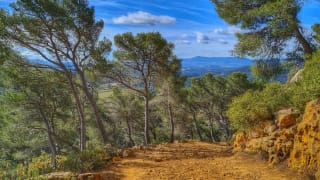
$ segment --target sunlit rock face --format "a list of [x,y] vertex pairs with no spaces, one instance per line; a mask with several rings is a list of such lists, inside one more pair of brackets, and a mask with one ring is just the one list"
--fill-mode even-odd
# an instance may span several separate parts
[[285,109],[281,110],[276,113],[277,118],[276,119],[276,123],[277,125],[280,129],[287,128],[296,124],[296,119],[301,115],[298,112],[290,108],[291,109]]
[[298,124],[297,128],[297,132],[294,138],[294,144],[292,152],[289,159],[289,166],[293,168],[298,168],[296,169],[304,170],[315,171],[320,168],[320,129],[320,99],[317,99],[308,103],[305,110],[302,121]]
[[276,112],[276,119],[271,121],[266,121],[257,126],[246,133],[242,132],[235,135],[234,140],[234,151],[239,151],[239,150],[247,152],[255,152],[260,153],[267,158],[270,164],[276,164],[287,159],[289,156],[293,148],[294,140],[297,128],[296,121],[300,114],[292,109],[284,109]]
[[275,121],[270,121],[262,123],[255,128],[245,133],[238,133],[234,138],[234,150],[237,151],[241,150],[241,151],[262,153],[262,154],[267,156],[270,164],[276,164],[282,161],[288,160],[288,166],[303,172],[307,172],[314,175],[320,180],[320,101],[320,97],[319,99],[309,102],[306,106],[301,122],[297,123],[300,116],[299,113],[291,109],[285,109],[277,112]]

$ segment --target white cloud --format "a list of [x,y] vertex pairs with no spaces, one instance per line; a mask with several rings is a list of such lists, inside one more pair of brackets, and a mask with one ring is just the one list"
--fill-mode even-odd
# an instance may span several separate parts
[[164,15],[158,16],[154,15],[147,12],[141,11],[137,11],[139,12],[129,13],[125,16],[122,16],[115,18],[112,19],[113,23],[118,24],[140,25],[147,25],[166,24],[172,24],[176,23],[176,19],[174,17],[166,16],[162,16]]
[[224,28],[217,28],[212,31],[216,34],[223,35],[233,35],[237,33],[243,32],[244,31],[239,28],[235,26],[230,26],[227,28],[222,29]]
[[34,52],[24,48],[20,48],[19,51],[19,52],[22,57],[29,58],[36,58],[41,56],[39,55],[38,54]]
[[196,32],[196,42],[200,44],[208,44],[210,42],[210,38],[206,35],[201,32]]
[[191,44],[191,41],[187,40],[177,40],[176,39],[175,44],[184,44],[188,45]]
[[229,44],[229,41],[227,39],[219,38],[212,36],[210,36],[201,32],[197,32],[195,33],[196,35],[196,42],[199,44],[208,44],[212,42],[213,43],[223,44],[224,45]]

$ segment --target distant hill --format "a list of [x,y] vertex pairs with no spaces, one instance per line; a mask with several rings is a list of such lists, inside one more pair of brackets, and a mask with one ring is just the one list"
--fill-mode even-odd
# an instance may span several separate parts
[[250,64],[251,66],[254,62],[255,61],[248,59],[244,58],[228,57],[204,57],[199,56],[191,58],[186,58],[182,60],[182,74],[189,77],[194,77],[201,76],[205,74],[210,72],[214,74],[223,75],[221,76],[226,76],[232,73],[233,72],[238,71],[246,73],[249,76],[251,76],[250,69]]

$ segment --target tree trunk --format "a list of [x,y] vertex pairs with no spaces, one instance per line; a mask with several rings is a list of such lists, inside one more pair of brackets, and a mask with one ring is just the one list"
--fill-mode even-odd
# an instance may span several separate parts
[[55,170],[57,168],[56,155],[57,154],[56,151],[55,143],[49,122],[49,120],[46,115],[45,113],[40,106],[42,105],[39,105],[39,110],[42,118],[45,123],[47,131],[48,139],[49,144],[52,156],[51,159],[52,166]]
[[157,140],[157,136],[156,129],[154,128],[152,128],[151,131],[153,138],[154,142],[155,141]]
[[135,146],[134,140],[132,138],[132,130],[130,125],[129,118],[126,118],[126,122],[128,131],[128,136],[130,143],[131,148],[133,146]]
[[73,76],[67,72],[67,70],[64,71],[64,72],[67,78],[69,84],[71,88],[71,90],[75,99],[78,113],[79,117],[80,129],[80,151],[82,151],[86,149],[86,137],[85,139],[86,133],[85,116],[79,93],[76,88],[72,78],[71,76]]
[[211,142],[215,142],[214,136],[214,132],[213,129],[214,131],[213,126],[213,118],[211,115],[209,118],[210,133]]
[[79,70],[76,72],[79,74],[81,81],[82,85],[82,89],[86,96],[88,100],[94,114],[96,122],[96,124],[100,132],[103,142],[106,143],[108,142],[107,134],[102,120],[101,115],[97,106],[97,104],[92,93],[89,91],[88,84],[85,77],[83,72]]
[[295,32],[296,37],[300,44],[302,45],[304,52],[305,56],[307,54],[311,55],[313,51],[313,50],[310,44],[305,38],[300,31],[298,26],[297,25]]
[[[83,117],[81,118],[80,119],[80,151],[82,151],[86,150],[86,126],[84,117]],[[78,110],[83,112],[83,109]]]
[[174,141],[174,122],[172,108],[170,103],[168,103],[168,109],[170,124],[170,128],[171,132],[170,141],[172,144]]
[[151,134],[152,132],[153,140],[156,141],[157,140],[156,127],[153,121],[150,121],[150,126],[151,124],[150,129]]
[[192,141],[194,138],[194,134],[192,126],[190,129],[191,137]]
[[149,121],[148,123],[149,119],[149,100],[147,96],[149,96],[147,95],[145,96],[144,97],[144,112],[145,116],[144,119],[145,117],[144,122],[144,141],[145,145],[148,145],[150,142],[148,131],[149,131]]
[[197,113],[193,112],[193,119],[195,128],[199,137],[200,141],[203,141],[203,138],[202,137],[200,128],[196,119],[196,114]]
[[226,135],[226,141],[230,136],[230,132],[228,120],[220,113],[219,116],[222,123],[221,123],[224,127],[223,128],[225,129]]

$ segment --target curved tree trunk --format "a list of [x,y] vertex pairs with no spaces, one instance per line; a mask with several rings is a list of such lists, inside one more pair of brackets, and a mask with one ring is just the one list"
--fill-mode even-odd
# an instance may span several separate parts
[[41,107],[41,105],[39,105],[39,108],[40,114],[45,124],[47,132],[49,145],[52,157],[51,158],[51,163],[53,168],[55,169],[57,168],[56,153],[57,155],[55,144],[56,144],[53,137],[53,133],[52,133],[49,120],[46,114]]
[[298,26],[297,25],[295,32],[296,37],[299,42],[302,46],[304,51],[304,54],[308,54],[311,55],[313,51],[313,50],[310,44],[302,34]]
[[101,115],[96,102],[93,95],[90,91],[88,87],[88,84],[83,72],[78,70],[77,73],[79,74],[82,86],[82,89],[86,96],[88,100],[94,114],[97,126],[98,130],[99,129],[103,142],[106,143],[108,142],[108,138],[107,135],[102,119]]
[[82,151],[86,149],[86,129],[85,120],[85,116],[82,103],[81,104],[81,100],[79,92],[78,92],[76,87],[71,76],[72,76],[71,74],[67,72],[67,70],[64,72],[67,78],[69,84],[71,88],[72,93],[76,102],[77,110],[79,118],[80,130],[80,151]]

